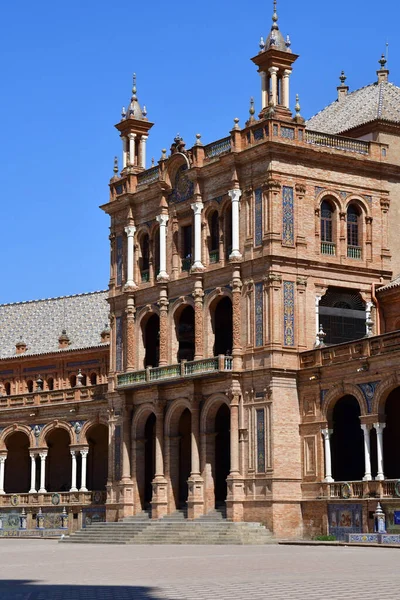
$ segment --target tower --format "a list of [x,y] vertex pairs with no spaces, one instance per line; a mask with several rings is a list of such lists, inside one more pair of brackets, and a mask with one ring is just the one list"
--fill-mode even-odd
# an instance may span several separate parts
[[260,41],[260,53],[251,59],[258,67],[258,71],[261,77],[261,91],[262,109],[260,115],[260,119],[264,116],[269,107],[272,106],[283,116],[291,116],[290,108],[290,89],[289,80],[293,63],[297,60],[298,55],[293,54],[290,48],[291,44],[289,36],[285,40],[278,26],[277,4],[277,0],[274,0],[274,10],[272,18],[272,25],[271,30],[265,42],[262,37]]
[[133,83],[131,99],[127,110],[123,107],[121,117],[121,121],[115,126],[120,132],[123,150],[123,171],[127,170],[132,173],[136,173],[146,169],[146,144],[148,137],[148,133],[153,125],[147,118],[147,111],[145,105],[142,109],[138,101],[137,95],[136,74],[133,74]]

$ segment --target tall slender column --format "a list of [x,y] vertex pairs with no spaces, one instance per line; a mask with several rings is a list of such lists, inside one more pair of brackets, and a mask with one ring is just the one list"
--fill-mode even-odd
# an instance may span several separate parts
[[128,225],[125,229],[127,236],[127,281],[124,288],[132,288],[136,287],[134,280],[134,236],[136,231],[136,227],[132,225]]
[[136,134],[134,133],[130,133],[128,134],[129,142],[129,165],[133,166],[136,164],[135,147]]
[[230,462],[231,460],[230,469],[230,475],[234,476],[239,474],[239,397],[234,396],[231,403],[230,410]]
[[1,456],[0,457],[0,495],[1,495],[5,494],[4,485],[5,465],[5,463],[7,456],[3,455]]
[[159,319],[159,366],[166,366],[168,363],[168,309],[169,303],[168,299],[166,286],[162,286],[160,290],[159,308],[160,310]]
[[376,478],[379,482],[384,480],[384,470],[383,447],[383,431],[386,426],[386,423],[374,423],[373,425],[376,430],[377,438],[377,452],[378,472]]
[[140,141],[140,159],[141,163],[140,166],[145,169],[146,169],[146,144],[148,137],[149,136],[143,135],[142,134]]
[[129,409],[125,408],[124,411],[123,423],[122,448],[122,481],[129,482],[131,475],[131,414]]
[[196,202],[191,205],[191,207],[194,213],[194,262],[192,267],[192,271],[199,270],[205,270],[201,260],[201,214],[204,207],[203,202]]
[[155,478],[160,477],[164,477],[164,462],[163,457],[164,435],[164,418],[163,409],[158,409],[156,417],[156,428],[155,451]]
[[127,166],[128,150],[128,138],[124,136],[124,137],[120,138],[122,139],[123,155],[123,168],[124,170]]
[[160,271],[157,277],[157,280],[168,280],[169,278],[168,274],[166,270],[166,228],[169,218],[168,214],[161,214],[156,217],[156,219],[159,224],[160,253]]
[[322,434],[324,439],[325,457],[325,477],[324,481],[327,483],[331,483],[334,481],[332,477],[331,456],[330,436],[333,432],[333,430],[325,428],[326,429],[322,429]]
[[191,476],[200,476],[200,439],[199,416],[199,405],[194,406],[193,404],[191,412],[191,425],[192,429],[191,436]]
[[204,337],[203,303],[204,293],[203,289],[201,277],[198,277],[195,283],[195,288],[193,294],[195,306],[195,351],[194,360],[202,359],[204,355],[203,339]]
[[239,224],[240,226],[239,217],[239,205],[242,192],[240,189],[234,189],[227,191],[230,197],[232,202],[232,251],[229,257],[231,259],[241,259],[240,247]]
[[273,105],[276,106],[278,101],[278,90],[277,79],[278,67],[270,67],[269,70],[270,75],[271,79],[271,94]]
[[135,342],[135,314],[136,310],[134,304],[134,297],[129,297],[127,302],[127,306],[125,311],[126,315],[126,350],[125,355],[126,359],[126,363],[125,367],[127,372],[135,370],[136,347]]
[[77,486],[77,471],[76,454],[74,450],[71,450],[70,453],[71,453],[72,461],[72,468],[71,485],[70,492],[76,492],[78,491]]
[[321,300],[321,296],[317,295],[315,297],[315,345],[318,346],[320,342],[319,338],[318,336],[320,327],[319,320],[319,305]]
[[365,474],[363,478],[364,481],[372,481],[371,469],[370,446],[370,426],[366,424],[361,424],[361,428],[364,434],[364,447],[365,469]]
[[82,492],[87,492],[88,490],[86,486],[87,464],[88,449],[83,449],[80,451],[82,459],[81,470],[81,486],[79,491]]
[[43,452],[39,452],[41,453],[39,454],[41,463],[40,464],[40,486],[39,493],[46,493],[45,484],[45,473],[46,463],[47,451]]
[[232,324],[233,328],[232,335],[232,342],[233,370],[240,370],[242,366],[242,314],[241,307],[242,297],[241,293],[242,289],[242,282],[239,269],[238,268],[234,270],[232,280]]
[[373,307],[374,306],[372,302],[367,302],[366,305],[366,323],[365,321],[366,327],[366,333],[367,337],[372,335],[372,331],[373,323],[371,316],[371,312]]
[[263,71],[260,73],[261,79],[261,108],[263,109],[267,107],[269,102],[268,95],[268,82],[267,73]]
[[30,454],[31,462],[31,481],[29,493],[37,493],[36,486],[36,454],[32,453]]
[[283,93],[282,104],[287,108],[291,107],[290,106],[289,78],[291,73],[291,69],[285,69],[283,72],[283,83],[282,81],[283,87],[282,91]]

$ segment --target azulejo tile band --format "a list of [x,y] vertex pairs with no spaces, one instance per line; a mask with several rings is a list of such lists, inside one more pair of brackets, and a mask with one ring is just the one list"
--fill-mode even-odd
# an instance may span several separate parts
[[263,282],[259,282],[255,284],[255,346],[260,347],[264,345],[264,331],[263,314],[264,310],[263,295]]
[[282,216],[283,220],[282,237],[282,243],[288,245],[294,245],[294,200],[293,187],[283,186],[282,193]]
[[260,246],[262,243],[262,223],[263,219],[262,208],[262,189],[258,187],[255,191],[255,204],[254,211],[255,231],[254,240],[255,246]]
[[294,305],[294,282],[284,281],[283,284],[284,306],[284,346],[295,346],[294,324],[295,326]]
[[264,473],[266,469],[265,448],[265,413],[264,409],[257,409],[256,413],[257,433],[257,472]]

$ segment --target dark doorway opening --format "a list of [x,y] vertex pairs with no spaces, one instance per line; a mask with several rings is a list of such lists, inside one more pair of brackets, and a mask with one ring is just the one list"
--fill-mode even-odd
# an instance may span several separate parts
[[319,321],[326,335],[325,340],[325,344],[336,344],[350,341],[364,337],[366,334],[366,314],[365,305],[360,295],[357,291],[344,289],[340,288],[330,287],[321,299],[319,307]]
[[87,434],[87,438],[89,449],[87,460],[88,461],[87,474],[87,489],[94,491],[102,491],[106,490],[107,479],[108,475],[108,426],[101,424],[97,424],[90,428]]
[[6,440],[7,456],[5,463],[5,476],[4,485],[5,493],[25,493],[29,492],[30,486],[30,469],[31,461],[29,453],[29,440],[26,434],[20,431],[17,431],[8,436]]
[[144,461],[145,465],[144,490],[144,507],[146,508],[150,505],[152,498],[152,482],[155,476],[155,440],[156,418],[153,412],[147,419],[145,427],[145,454]]
[[215,475],[214,479],[215,485],[215,504],[219,505],[225,502],[227,494],[227,483],[226,481],[230,471],[230,412],[229,408],[226,404],[222,404],[217,413],[215,419]]
[[348,395],[339,400],[336,404],[333,411],[333,434],[331,439],[332,457],[332,468],[333,478],[337,481],[357,481],[362,480],[364,473],[364,446],[363,433],[360,422],[360,408],[358,402],[355,397]]
[[158,314],[153,314],[148,319],[144,327],[143,337],[144,339],[145,352],[144,367],[150,366],[151,367],[157,367],[159,362],[159,339],[160,323]]
[[[48,447],[48,455],[46,461],[46,488],[48,492],[58,492],[69,491],[71,487],[72,467],[72,461],[70,449],[70,437],[66,430],[58,428],[49,433],[46,439]],[[79,469],[77,475],[77,483],[79,483]]]
[[215,335],[214,352],[214,356],[217,356],[221,354],[230,356],[232,352],[233,338],[232,304],[230,298],[224,296],[218,303],[215,309],[213,322]]
[[180,314],[177,326],[177,335],[179,347],[177,357],[179,363],[183,360],[191,361],[194,359],[195,349],[195,318],[193,306],[186,306]]
[[400,388],[396,388],[388,395],[385,406],[386,426],[383,432],[384,473],[386,478],[391,479],[400,479]]
[[180,417],[178,430],[179,438],[179,484],[178,501],[179,507],[185,506],[188,498],[188,481],[191,471],[191,414],[189,409],[185,409]]

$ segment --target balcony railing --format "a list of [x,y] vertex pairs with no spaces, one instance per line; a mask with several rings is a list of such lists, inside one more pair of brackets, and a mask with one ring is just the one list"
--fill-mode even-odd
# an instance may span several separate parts
[[0,408],[13,408],[39,406],[47,404],[58,404],[64,402],[93,400],[104,397],[107,391],[107,385],[103,384],[98,385],[84,386],[78,386],[71,388],[48,391],[36,391],[29,393],[0,396]]
[[313,145],[327,147],[343,151],[346,151],[366,155],[368,155],[370,146],[369,142],[329,134],[307,130],[305,132],[305,141],[308,143]]
[[329,255],[334,256],[336,255],[336,246],[335,244],[331,242],[327,242],[323,241],[322,243],[321,241],[321,254]]
[[141,279],[142,283],[146,283],[149,282],[149,271],[148,269],[146,270],[142,270],[141,273]]
[[215,142],[204,147],[205,158],[213,158],[222,154],[231,152],[231,137],[229,137],[219,140]]
[[130,387],[149,383],[165,381],[172,379],[184,378],[220,372],[232,371],[233,365],[233,359],[229,356],[219,355],[221,356],[191,361],[182,361],[182,363],[159,367],[148,367],[143,370],[118,375],[118,387]]
[[138,175],[137,183],[138,187],[141,186],[148,185],[156,181],[158,181],[159,177],[159,168],[158,166],[149,169],[143,172]]
[[369,481],[336,481],[333,483],[322,483],[322,495],[331,499],[344,500],[370,498],[396,498],[396,486],[398,480],[387,479],[382,481],[373,480]]
[[51,507],[58,506],[64,506],[73,504],[78,505],[105,504],[107,495],[105,491],[90,491],[86,492],[78,492],[24,493],[9,493],[0,495],[0,507],[13,507],[17,512],[19,508],[32,506],[37,508],[47,506]]
[[211,250],[209,254],[209,260],[210,264],[214,264],[219,262],[219,250]]
[[361,247],[355,246],[348,246],[347,249],[347,256],[348,258],[357,259],[361,259],[362,257],[362,251]]
[[191,268],[192,263],[192,259],[190,258],[185,258],[181,260],[181,270],[184,272],[189,272]]

